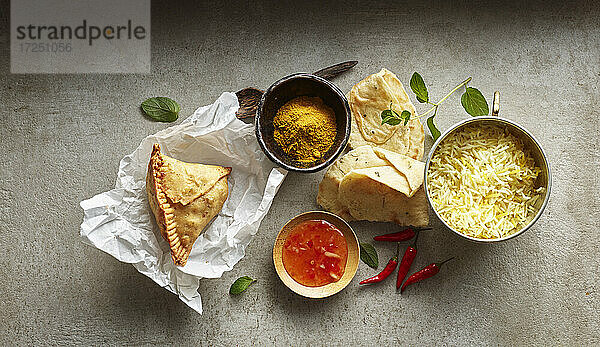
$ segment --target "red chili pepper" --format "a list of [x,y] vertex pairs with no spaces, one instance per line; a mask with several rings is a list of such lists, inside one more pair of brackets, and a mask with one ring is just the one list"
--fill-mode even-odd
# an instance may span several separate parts
[[[376,236],[374,238],[375,241],[399,242],[405,241],[410,239],[414,237],[416,234],[414,230],[410,228],[408,228],[404,230],[399,232],[392,233]],[[423,230],[431,230],[431,228],[426,228],[424,229],[420,229]]]
[[416,244],[418,237],[418,233],[417,233],[412,245],[408,246],[406,250],[400,263],[398,273],[396,285],[396,289],[399,290],[417,254]]
[[393,256],[389,261],[383,270],[378,274],[372,277],[359,282],[360,285],[365,284],[377,283],[382,281],[388,277],[395,269],[398,263],[397,258],[397,256]]
[[375,241],[381,241],[398,242],[408,240],[414,237],[416,233],[410,228],[408,228],[402,231],[373,237]]
[[431,277],[435,275],[440,271],[440,267],[445,263],[453,259],[454,257],[446,260],[440,263],[433,263],[418,271],[412,274],[407,280],[402,287],[401,294],[405,289],[406,287],[410,285],[421,281]]

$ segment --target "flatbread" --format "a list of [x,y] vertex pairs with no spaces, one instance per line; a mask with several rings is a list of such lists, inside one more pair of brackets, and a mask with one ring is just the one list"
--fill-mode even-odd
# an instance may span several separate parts
[[[423,182],[424,168],[424,163],[403,155],[386,150],[365,145],[350,151],[331,166],[325,175],[319,186],[317,201],[323,208],[349,221],[354,220],[366,220],[389,221],[405,225],[428,225],[428,208],[421,187]],[[369,203],[384,209],[369,217],[365,216],[372,208]],[[377,192],[384,193],[381,200],[372,195]],[[345,186],[342,194],[342,183],[349,179]],[[362,188],[352,186],[355,184],[363,185]],[[360,195],[350,196],[354,193]]]
[[362,146],[351,151],[336,161],[328,170],[319,185],[319,189],[317,199],[318,204],[327,210],[338,215],[347,220],[351,220],[353,218],[346,212],[346,208],[340,204],[337,197],[339,184],[345,175],[353,169],[382,166],[388,165],[388,162],[378,157],[371,146]]
[[399,172],[392,166],[375,167],[352,170],[351,173],[360,174],[385,185],[409,197],[415,192],[410,189],[410,186],[406,176]]
[[424,133],[423,126],[419,119],[410,120],[406,126],[402,125],[392,126],[385,124],[381,124],[381,112],[389,108],[391,103],[393,109],[399,112],[406,110],[415,116],[416,110],[402,84],[394,74],[383,68],[380,72],[367,77],[354,86],[347,96],[352,115],[349,143],[350,148],[357,148],[364,145],[369,145],[386,149],[417,159],[421,159],[424,152]]
[[404,194],[359,172],[353,171],[345,176],[339,187],[339,199],[347,208],[350,214],[357,220],[380,221],[389,221],[400,225],[427,226],[429,222],[428,209],[425,193],[422,187],[410,198]]
[[[416,190],[423,184],[424,176],[425,164],[422,162],[406,156],[381,148],[373,148],[374,152],[381,158],[384,159],[392,165],[399,172],[404,176],[408,183],[409,189],[409,197],[413,195]],[[391,184],[390,187],[395,188]]]

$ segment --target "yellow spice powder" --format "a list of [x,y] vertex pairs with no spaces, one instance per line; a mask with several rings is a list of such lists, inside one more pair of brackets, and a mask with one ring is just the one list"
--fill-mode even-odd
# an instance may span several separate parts
[[317,161],[330,149],[334,142],[337,133],[335,112],[318,97],[301,96],[293,99],[284,104],[277,112],[274,118],[274,139],[282,148],[284,152],[294,159],[302,163],[308,164]]

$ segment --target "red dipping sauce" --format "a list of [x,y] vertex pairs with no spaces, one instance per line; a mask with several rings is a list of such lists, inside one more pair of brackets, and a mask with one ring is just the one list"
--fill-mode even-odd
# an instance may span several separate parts
[[288,235],[284,243],[282,257],[284,267],[289,275],[297,282],[303,285],[311,287],[317,287],[338,281],[344,273],[348,254],[347,244],[342,232],[329,222],[322,220],[308,220],[297,225]]

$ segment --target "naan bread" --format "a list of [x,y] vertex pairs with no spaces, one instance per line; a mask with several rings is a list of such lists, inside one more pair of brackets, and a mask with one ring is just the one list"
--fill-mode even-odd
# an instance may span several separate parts
[[[365,145],[357,148],[349,152],[331,166],[320,183],[317,201],[323,208],[347,220],[389,221],[404,225],[423,226],[428,224],[428,207],[422,187],[424,172],[424,163],[403,155],[386,150]],[[377,208],[377,212],[372,211]]]
[[[413,195],[415,191],[411,191],[407,178],[393,167],[388,165],[389,166],[374,167],[352,170],[350,173],[367,177],[374,181],[381,183],[409,197]],[[348,176],[347,174],[344,179]]]
[[336,161],[328,170],[324,176],[319,186],[317,201],[323,208],[347,220],[354,219],[347,212],[345,206],[341,205],[338,199],[338,190],[339,184],[345,175],[354,169],[358,169],[363,168],[388,165],[386,161],[381,159],[376,155],[371,146],[362,146],[349,152]]
[[417,189],[423,184],[424,177],[425,163],[403,155],[387,150],[379,148],[373,148],[375,154],[384,159],[396,169],[396,172],[402,174],[408,185],[408,197],[412,196]]
[[185,266],[193,245],[206,226],[220,211],[228,196],[227,176],[231,173],[231,168],[209,165],[182,162],[162,154],[159,145],[155,143],[149,163],[146,184],[146,188],[151,209],[155,217],[162,236],[169,244],[173,261],[177,266]]
[[385,184],[374,180],[360,172],[353,171],[344,177],[339,187],[339,199],[348,208],[349,214],[357,220],[380,221],[389,221],[400,225],[427,226],[429,222],[428,207],[425,194],[423,188],[418,189],[411,198]]
[[394,110],[400,113],[404,110],[409,111],[414,116],[416,111],[407,94],[402,84],[394,74],[383,68],[379,73],[368,76],[353,87],[347,96],[352,115],[351,130],[349,141],[349,147],[356,148],[365,145],[383,148],[397,153],[406,155],[414,159],[421,159],[424,152],[424,132],[423,127],[419,119],[410,120],[406,126],[402,125],[392,126],[385,124],[381,124],[381,111],[390,108],[390,102]]

